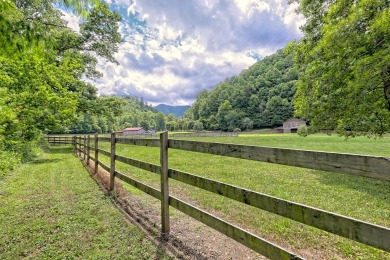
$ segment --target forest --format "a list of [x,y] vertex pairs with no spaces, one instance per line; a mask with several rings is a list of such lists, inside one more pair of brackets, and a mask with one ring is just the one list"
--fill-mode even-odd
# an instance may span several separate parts
[[[236,76],[226,79],[210,91],[204,90],[198,94],[195,102],[183,117],[177,118],[172,114],[167,116],[150,107],[141,97],[98,96],[97,89],[90,82],[103,76],[96,68],[98,58],[117,64],[114,55],[121,41],[119,30],[120,15],[110,10],[109,6],[102,1],[46,0],[18,1],[0,1],[0,171],[14,167],[18,162],[29,160],[40,145],[42,135],[54,133],[106,133],[132,126],[141,126],[146,129],[163,130],[205,130],[240,131],[256,128],[267,128],[280,126],[284,120],[293,116],[309,121],[311,131],[331,130],[348,137],[360,135],[369,136],[382,136],[390,131],[390,3],[386,0],[333,0],[311,1],[289,0],[299,4],[297,11],[305,17],[307,23],[302,27],[303,37],[299,42],[291,42],[274,54],[264,58]],[[80,33],[76,33],[69,28],[62,16],[59,6],[68,9],[80,17]]]
[[201,122],[205,129],[229,131],[280,126],[287,119],[293,116],[294,112],[293,105],[293,100],[296,89],[296,84],[298,77],[298,72],[294,65],[293,59],[294,53],[286,54],[284,50],[279,50],[278,52],[263,59],[242,72],[239,76],[226,79],[210,91],[204,90],[197,96],[197,100],[186,113],[187,117]]

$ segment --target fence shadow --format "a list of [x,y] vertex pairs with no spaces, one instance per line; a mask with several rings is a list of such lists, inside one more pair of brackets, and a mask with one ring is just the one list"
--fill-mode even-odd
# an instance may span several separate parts
[[54,163],[61,161],[63,159],[35,159],[27,163],[30,164],[39,164]]
[[52,154],[66,154],[73,153],[73,149],[72,146],[68,145],[70,146],[57,146],[59,147],[54,146],[50,146],[50,147],[46,149],[46,152]]
[[373,197],[378,198],[385,198],[386,193],[390,198],[390,181],[380,180],[359,176],[350,175],[346,174],[341,174],[329,172],[321,172],[320,183],[331,186],[337,186],[342,187],[346,189],[351,189],[356,190],[362,193],[365,193]]

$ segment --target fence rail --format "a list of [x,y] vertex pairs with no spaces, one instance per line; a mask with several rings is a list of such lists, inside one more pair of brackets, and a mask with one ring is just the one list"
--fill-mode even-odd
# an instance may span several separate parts
[[71,136],[45,136],[44,140],[45,139],[50,145],[66,145],[73,144],[73,137]]
[[[176,198],[169,195],[169,186],[168,179],[170,178],[261,209],[332,233],[390,252],[390,228],[378,225],[286,200],[220,182],[177,170],[168,168],[168,149],[177,149],[273,163],[357,175],[384,180],[390,180],[390,158],[386,157],[330,153],[288,149],[239,145],[233,144],[211,143],[168,139],[168,135],[166,131],[160,135],[160,139],[145,139],[116,137],[114,133],[110,138],[94,136],[94,147],[90,146],[91,136],[74,136],[72,141],[77,155],[85,160],[94,159],[96,172],[98,165],[110,173],[110,190],[114,188],[114,179],[117,178],[160,200],[161,200],[162,228],[163,233],[169,233],[169,205],[200,221],[265,256],[272,259],[302,259],[293,253],[210,214]],[[150,163],[118,155],[115,152],[117,143],[153,147],[160,147],[160,165]],[[160,191],[115,170],[115,161],[117,161],[161,175],[161,187]],[[111,152],[99,148],[99,142],[111,142]],[[110,157],[110,166],[103,164],[99,159],[99,153]],[[91,149],[95,151],[95,156],[91,157],[89,153]]]
[[174,138],[189,137],[237,137],[239,133],[237,132],[195,132],[193,133],[176,133],[170,134],[170,137]]

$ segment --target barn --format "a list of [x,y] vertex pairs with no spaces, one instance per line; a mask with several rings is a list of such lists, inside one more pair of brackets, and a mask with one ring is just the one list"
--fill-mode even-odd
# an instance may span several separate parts
[[145,132],[145,130],[141,127],[133,127],[131,128],[127,128],[123,129],[123,131],[122,135],[125,136],[131,135],[144,134]]
[[306,121],[305,121],[301,119],[295,118],[291,118],[287,120],[283,123],[283,133],[296,133],[298,129],[298,127],[302,125],[306,126]]

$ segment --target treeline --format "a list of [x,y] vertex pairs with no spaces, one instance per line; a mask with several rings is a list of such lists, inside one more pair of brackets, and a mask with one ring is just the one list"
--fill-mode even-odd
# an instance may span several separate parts
[[293,98],[296,91],[296,84],[298,77],[298,72],[294,65],[293,59],[294,53],[287,53],[281,50],[263,59],[242,72],[239,76],[226,79],[210,91],[205,90],[200,93],[192,107],[185,114],[186,117],[201,123],[206,130],[219,130],[228,131],[241,130],[279,126],[294,114],[293,105]]
[[95,97],[87,102],[88,110],[84,111],[76,116],[71,124],[65,125],[61,128],[54,131],[48,131],[49,134],[67,133],[72,134],[105,133],[111,133],[129,127],[142,127],[146,130],[154,130],[158,131],[167,130],[171,131],[184,130],[194,130],[198,131],[204,129],[202,124],[188,118],[180,117],[175,117],[172,113],[168,115],[158,111],[150,106],[141,98],[129,96],[122,97],[110,96]]
[[142,98],[140,98],[129,96],[122,97],[110,96],[102,96],[100,97],[94,97],[94,99],[89,100],[88,110],[84,111],[76,116],[71,124],[64,127],[58,131],[47,132],[50,134],[65,133],[76,134],[99,133],[110,133],[127,127],[138,126],[142,126],[147,130],[156,128],[156,121],[159,116],[157,111],[145,103]]

